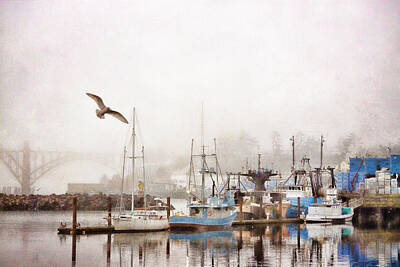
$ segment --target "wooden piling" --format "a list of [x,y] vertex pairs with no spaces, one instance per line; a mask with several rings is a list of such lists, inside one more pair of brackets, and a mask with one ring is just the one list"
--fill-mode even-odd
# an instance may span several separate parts
[[279,201],[279,218],[282,218],[283,216],[283,209],[282,205],[283,207],[282,202],[282,194],[281,197]]
[[77,234],[73,233],[72,238],[72,262],[75,263],[76,261],[76,235]]
[[313,199],[313,203],[317,203],[317,197],[314,196]]
[[298,224],[297,227],[297,247],[299,251],[300,249],[300,224]]
[[73,227],[73,232],[75,232],[77,224],[77,197],[74,197],[73,200],[73,219],[72,217],[73,221],[72,225]]
[[108,227],[111,227],[111,199],[110,195],[107,199],[107,203],[108,217],[107,216]]
[[239,198],[240,211],[239,209],[240,214],[239,212],[239,218],[241,222],[243,219],[243,198],[241,195]]
[[110,264],[111,250],[111,232],[109,232],[107,236],[107,266],[111,265]]
[[72,231],[72,262],[75,263],[76,259],[76,236],[77,218],[77,197],[74,197],[73,200],[73,214]]
[[300,197],[298,197],[297,200],[297,215],[299,219],[301,214],[300,213],[300,206],[301,202],[300,201]]
[[171,205],[170,201],[170,197],[167,197],[167,218],[169,221],[170,215]]
[[168,237],[166,247],[166,258],[169,258],[170,254],[170,240]]

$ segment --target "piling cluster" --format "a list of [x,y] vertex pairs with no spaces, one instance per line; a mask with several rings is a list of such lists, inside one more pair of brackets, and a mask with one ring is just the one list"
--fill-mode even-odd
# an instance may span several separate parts
[[[50,195],[22,195],[4,194],[0,193],[0,211],[32,211],[45,210],[49,211],[66,210],[72,210],[73,198],[75,195],[78,200],[79,210],[93,211],[100,210],[107,210],[107,197],[110,196],[112,207],[116,207],[119,206],[120,199],[120,195],[92,194],[64,194],[58,195],[54,194]],[[125,209],[130,209],[131,205],[131,196],[125,195],[123,205]],[[161,202],[148,195],[147,200],[148,205],[156,205]],[[139,207],[143,202],[143,197],[135,196],[135,207]]]

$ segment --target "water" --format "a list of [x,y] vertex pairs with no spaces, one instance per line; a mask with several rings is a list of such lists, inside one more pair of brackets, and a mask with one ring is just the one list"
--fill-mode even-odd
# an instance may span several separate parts
[[[376,230],[362,230],[349,225],[325,225],[310,224],[306,225],[272,225],[260,227],[235,227],[230,230],[192,234],[173,233],[165,232],[134,234],[111,234],[111,255],[109,265],[114,266],[276,266],[399,266],[400,248],[400,232],[388,232]],[[71,212],[0,212],[0,266],[71,266],[72,236],[57,235],[57,228],[61,221],[71,221]],[[107,235],[92,235],[88,236],[77,236],[77,255],[76,266],[107,266]],[[106,216],[106,212],[78,212],[78,221],[83,225],[104,224],[102,218]],[[174,202],[177,209],[183,209],[180,202]]]

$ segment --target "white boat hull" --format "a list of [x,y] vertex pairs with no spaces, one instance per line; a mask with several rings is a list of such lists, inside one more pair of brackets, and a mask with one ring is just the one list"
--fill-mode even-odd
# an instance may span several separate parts
[[305,221],[308,222],[328,222],[351,221],[354,214],[354,213],[353,209],[350,209],[350,213],[347,213],[343,214],[342,211],[342,207],[338,205],[339,206],[325,206],[321,205],[319,206],[310,206],[308,209],[308,213],[305,217]]
[[150,219],[136,218],[116,218],[118,219],[114,219],[113,223],[115,231],[132,231],[136,232],[145,231],[159,231],[166,230],[169,228],[169,224],[167,219],[156,219],[148,218]]
[[353,214],[345,214],[347,215],[337,216],[306,216],[305,220],[307,221],[305,222],[326,222],[345,221],[351,221],[353,216]]

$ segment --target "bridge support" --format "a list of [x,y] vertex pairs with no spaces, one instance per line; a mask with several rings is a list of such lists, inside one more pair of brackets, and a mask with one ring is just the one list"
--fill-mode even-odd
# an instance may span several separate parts
[[22,194],[26,194],[27,195],[31,193],[31,181],[30,177],[31,171],[30,150],[29,143],[25,141],[24,145],[23,154],[23,161],[21,183],[21,188]]
[[33,151],[30,149],[29,142],[25,142],[22,150],[6,150],[0,145],[0,165],[5,165],[20,185],[22,194],[28,195],[32,193],[32,187],[38,180],[40,178],[47,173],[60,165],[64,164],[73,160],[89,160],[97,162],[103,165],[107,166],[110,161],[110,155],[103,155],[86,153],[86,154],[70,152],[44,151]]

